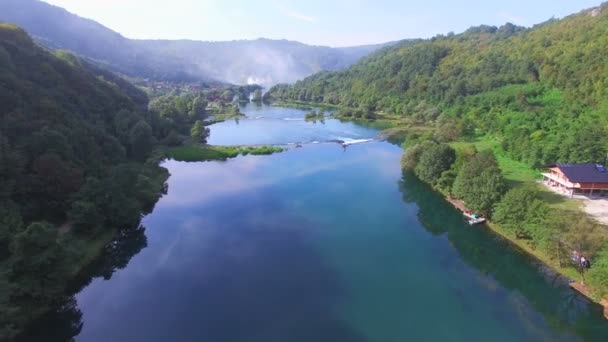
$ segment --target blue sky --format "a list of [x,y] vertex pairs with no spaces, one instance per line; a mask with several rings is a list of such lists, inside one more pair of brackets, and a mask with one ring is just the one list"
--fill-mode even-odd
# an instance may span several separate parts
[[225,40],[265,38],[296,40],[310,44],[336,46],[348,46],[383,42],[408,38],[426,38],[441,33],[460,32],[471,26],[482,24],[498,25],[508,22],[528,26],[544,21],[554,16],[558,18],[600,4],[602,0],[513,0],[509,1],[469,0],[454,1],[446,0],[309,0],[303,1],[281,0],[58,0],[44,0],[82,16],[93,19],[130,38],[163,39]]

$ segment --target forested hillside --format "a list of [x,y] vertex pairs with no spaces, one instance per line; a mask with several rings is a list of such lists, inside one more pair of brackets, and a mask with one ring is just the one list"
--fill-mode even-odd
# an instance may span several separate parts
[[461,34],[440,36],[410,45],[400,45],[385,49],[366,58],[347,70],[319,73],[291,86],[280,85],[273,88],[266,98],[330,103],[357,110],[343,110],[344,116],[373,117],[374,113],[393,114],[447,132],[439,132],[440,140],[453,140],[468,136],[484,134],[500,137],[504,148],[512,158],[537,166],[554,161],[577,162],[605,162],[608,143],[607,134],[608,112],[608,4],[600,6],[560,20],[551,20],[529,29],[508,24],[501,27],[481,26],[472,28]]
[[293,41],[261,39],[248,41],[210,42],[182,40],[139,40],[129,39],[94,21],[80,17],[63,9],[38,0],[1,0],[0,5],[0,20],[16,24],[24,28],[42,44],[52,49],[65,49],[118,72],[131,77],[179,82],[184,81],[216,81],[237,84],[255,83],[269,85],[281,82],[292,82],[322,70],[337,70],[350,66],[362,57],[384,46],[374,45],[344,48],[333,48],[321,46],[312,46]]
[[67,285],[82,267],[99,253],[103,245],[120,230],[137,228],[143,211],[149,211],[163,191],[167,172],[158,166],[158,160],[149,159],[154,145],[178,129],[171,117],[163,117],[147,110],[148,98],[144,93],[114,75],[87,64],[67,53],[59,51],[54,54],[40,48],[21,28],[0,23],[0,330],[0,340],[5,340],[22,329],[26,323],[63,299]]

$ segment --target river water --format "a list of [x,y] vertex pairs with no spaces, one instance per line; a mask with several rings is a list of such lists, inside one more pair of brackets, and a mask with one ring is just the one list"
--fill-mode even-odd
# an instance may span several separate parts
[[[73,309],[82,315],[68,326],[78,333],[77,341],[135,341],[284,342],[496,341],[608,341],[608,323],[602,318],[601,310],[568,288],[567,283],[483,228],[467,226],[459,213],[428,187],[409,175],[402,175],[399,165],[401,148],[379,140],[346,147],[328,141],[336,139],[358,141],[377,137],[376,130],[330,119],[315,123],[302,121],[304,110],[250,105],[243,109],[249,118],[212,125],[211,144],[274,144],[303,143],[303,147],[270,156],[245,156],[223,162],[186,163],[167,160],[163,165],[171,171],[168,192],[142,222],[146,228],[143,244],[124,243],[139,246],[117,267],[94,279],[77,294]],[[67,325],[58,318],[54,318],[55,326]]]

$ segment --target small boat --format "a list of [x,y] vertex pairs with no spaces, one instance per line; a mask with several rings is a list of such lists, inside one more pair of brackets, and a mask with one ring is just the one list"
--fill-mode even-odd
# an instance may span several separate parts
[[468,222],[471,225],[475,225],[482,224],[486,222],[486,219],[481,217],[479,218],[473,219],[469,219]]
[[465,210],[464,215],[467,219],[467,222],[471,225],[475,225],[482,224],[486,222],[486,219],[483,217],[471,211],[466,211]]

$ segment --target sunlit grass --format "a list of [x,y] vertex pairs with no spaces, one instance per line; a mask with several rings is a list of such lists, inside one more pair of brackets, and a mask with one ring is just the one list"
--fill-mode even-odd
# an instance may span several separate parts
[[165,153],[168,158],[180,161],[192,162],[199,161],[212,161],[217,160],[221,161],[236,157],[239,155],[270,155],[270,154],[283,152],[285,149],[281,147],[273,146],[249,147],[251,146],[221,146],[199,145],[187,145],[185,146],[175,147],[166,149]]
[[484,137],[471,141],[462,141],[449,143],[455,150],[462,150],[474,147],[479,151],[488,149],[493,151],[509,187],[513,188],[521,186],[535,186],[539,188],[539,197],[551,207],[564,210],[577,211],[581,210],[581,205],[580,201],[562,196],[551,191],[542,185],[537,183],[542,179],[541,170],[532,168],[525,163],[511,159],[499,148],[500,140],[490,137]]

